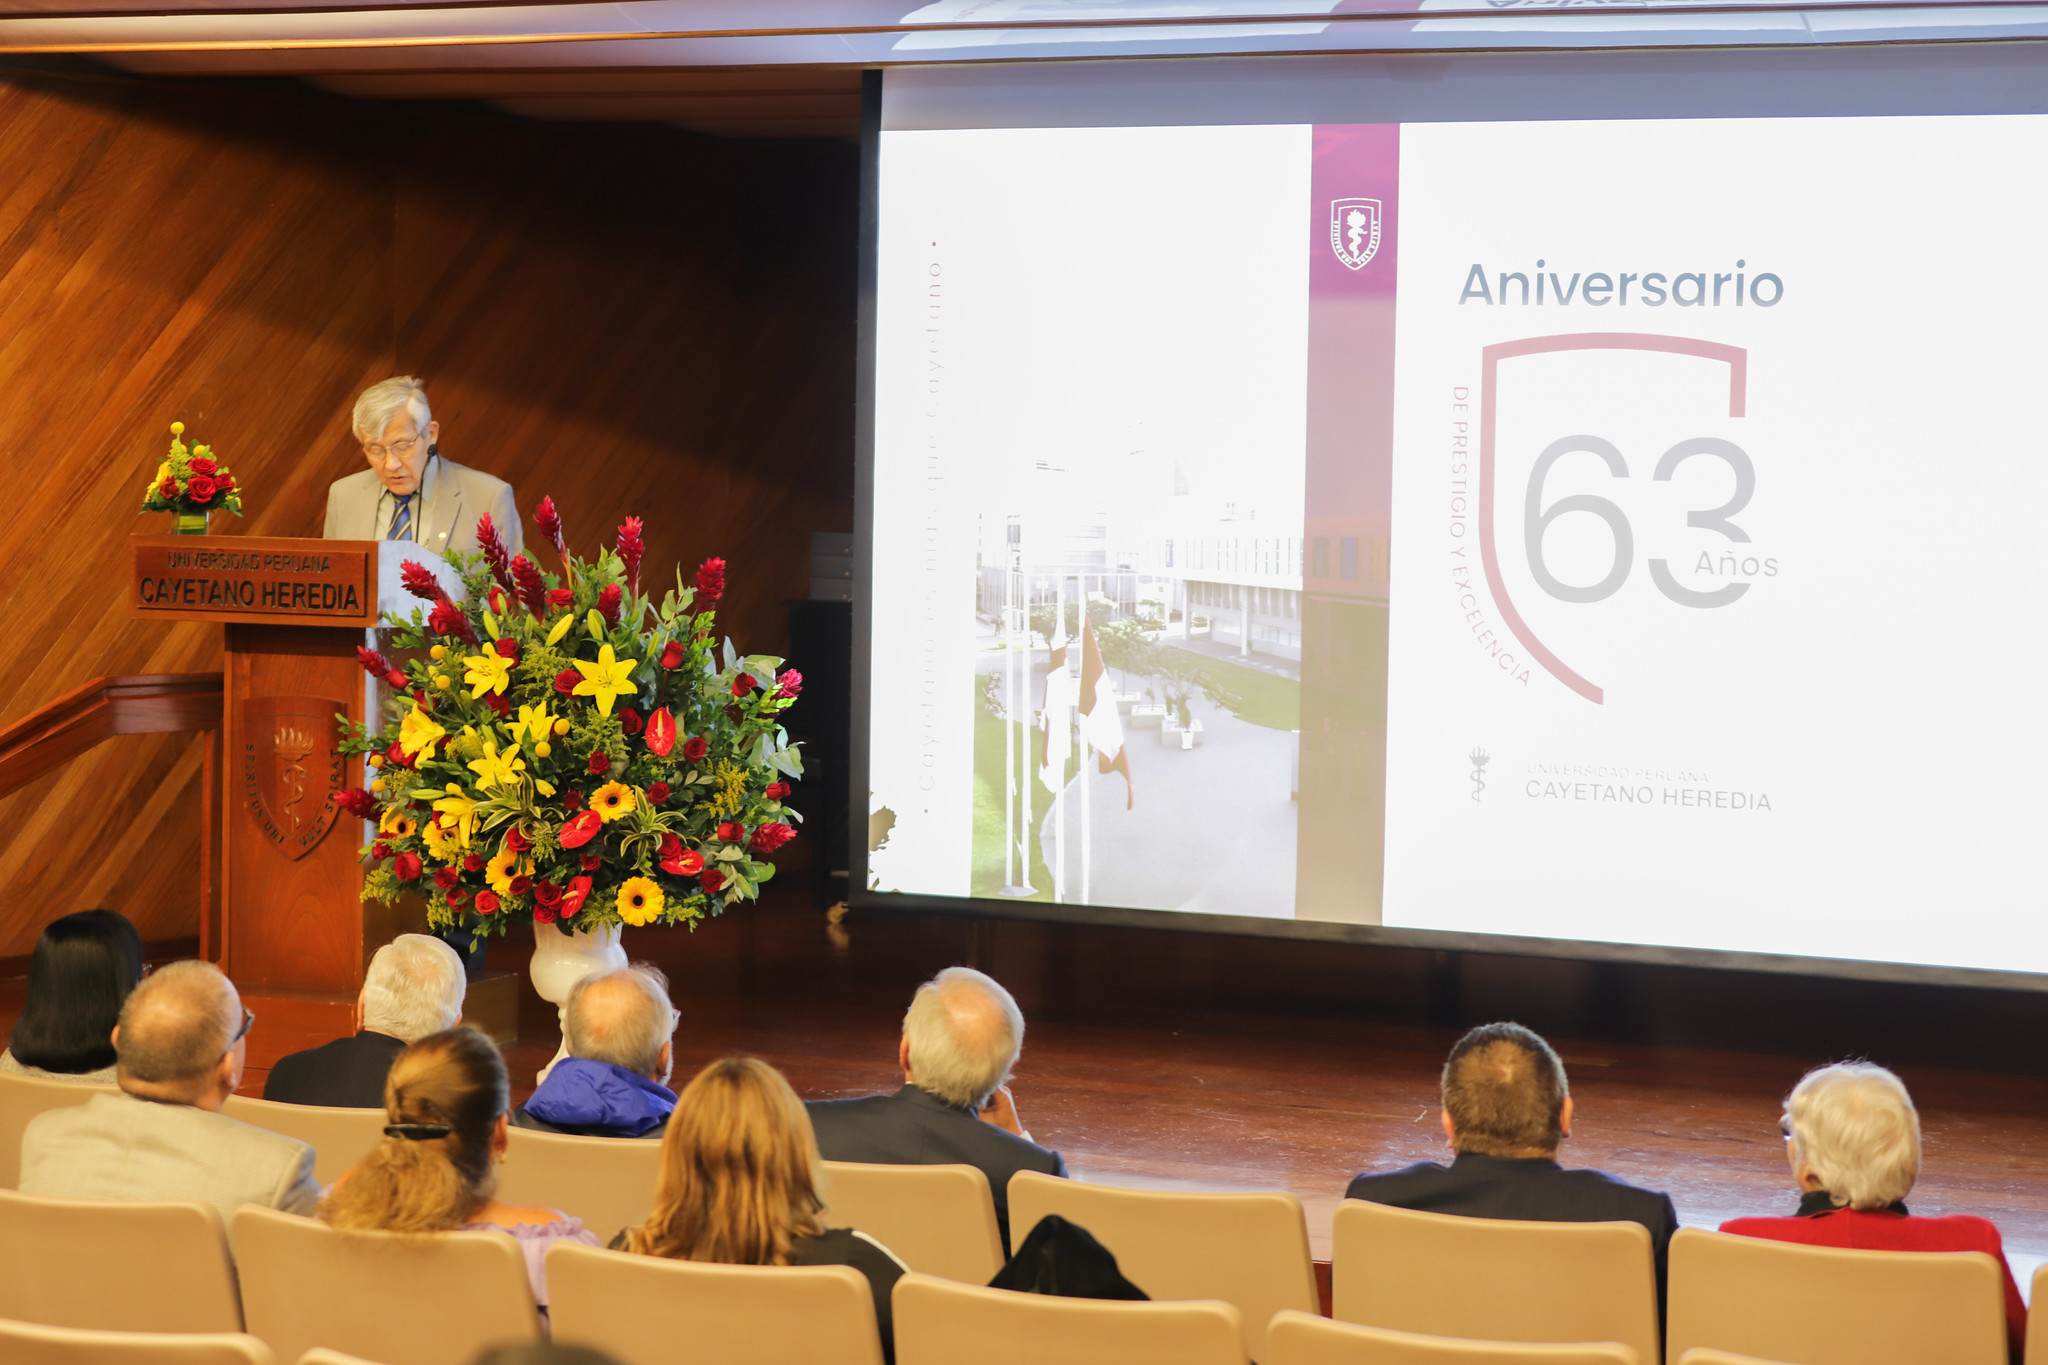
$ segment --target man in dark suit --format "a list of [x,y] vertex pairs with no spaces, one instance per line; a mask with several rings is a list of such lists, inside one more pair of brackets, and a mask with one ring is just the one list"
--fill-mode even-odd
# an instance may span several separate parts
[[1558,1146],[1572,1131],[1573,1105],[1561,1060],[1540,1036],[1518,1024],[1498,1023],[1473,1028],[1452,1047],[1442,1075],[1442,1127],[1455,1156],[1450,1166],[1425,1161],[1387,1174],[1360,1174],[1348,1186],[1346,1197],[1417,1211],[1511,1220],[1572,1222],[1633,1221],[1643,1225],[1651,1235],[1661,1312],[1669,1242],[1677,1227],[1675,1208],[1667,1194],[1638,1188],[1593,1169],[1564,1170],[1556,1159]]
[[395,1058],[413,1041],[454,1026],[462,1017],[466,983],[462,960],[455,950],[438,938],[406,933],[378,950],[368,967],[355,1011],[356,1034],[280,1058],[268,1075],[263,1094],[265,1100],[308,1105],[383,1109],[386,1077]]
[[988,1178],[1005,1247],[1011,1244],[1007,1200],[1008,1179],[1022,1169],[1065,1177],[1065,1165],[1059,1153],[1037,1145],[1021,1124],[1007,1082],[1021,1051],[1025,1020],[1010,993],[990,977],[968,968],[953,966],[919,988],[905,1017],[898,1058],[906,1084],[893,1094],[807,1103],[821,1154],[827,1160],[884,1164],[965,1164],[979,1167]]

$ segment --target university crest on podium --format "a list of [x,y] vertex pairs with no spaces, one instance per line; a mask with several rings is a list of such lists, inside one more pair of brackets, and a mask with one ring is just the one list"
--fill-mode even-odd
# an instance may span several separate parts
[[290,859],[298,860],[313,850],[331,829],[338,812],[328,795],[343,786],[344,758],[337,748],[336,713],[346,711],[346,703],[315,697],[260,697],[245,699],[242,708],[244,799],[255,825]]

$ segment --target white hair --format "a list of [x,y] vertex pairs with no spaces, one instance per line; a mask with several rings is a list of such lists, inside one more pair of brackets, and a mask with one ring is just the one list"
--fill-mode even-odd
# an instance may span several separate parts
[[573,985],[564,1004],[564,1030],[569,1056],[614,1065],[636,1074],[666,1081],[660,1054],[675,1028],[676,1015],[668,995],[666,976],[652,964],[637,963],[626,968],[586,976]]
[[1822,1067],[1807,1074],[1790,1093],[1785,1108],[1794,1162],[1803,1163],[1838,1205],[1858,1209],[1881,1209],[1904,1198],[1916,1181],[1921,1159],[1921,1135],[1918,1114],[1902,1081],[1891,1071],[1869,1063],[1851,1062]]
[[919,988],[905,1016],[903,1028],[912,1080],[919,1088],[954,1106],[978,1108],[1007,1080],[1019,1056],[1024,1034],[1024,1018],[1012,995],[994,979],[971,968],[957,966],[946,969]]
[[402,408],[413,418],[417,430],[423,433],[433,417],[420,379],[410,376],[395,376],[372,385],[361,394],[354,405],[351,422],[353,435],[361,443],[379,441],[384,430]]
[[362,994],[364,1028],[411,1043],[454,1026],[463,1011],[466,983],[463,961],[451,946],[436,937],[405,933],[377,950],[367,969]]

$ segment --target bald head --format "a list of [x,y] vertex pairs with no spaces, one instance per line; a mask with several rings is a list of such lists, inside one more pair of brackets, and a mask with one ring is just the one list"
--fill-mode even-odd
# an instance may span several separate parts
[[571,1057],[608,1063],[665,1084],[670,1072],[670,1039],[675,1023],[675,1013],[668,997],[666,976],[652,965],[643,963],[619,970],[587,976],[574,985],[565,1003],[565,1037]]
[[1442,1075],[1442,1093],[1448,1133],[1456,1150],[1505,1157],[1553,1155],[1569,1127],[1570,1097],[1563,1065],[1551,1047],[1533,1031],[1514,1023],[1493,1023],[1472,1029],[1453,1046]]
[[906,1068],[916,1086],[954,1106],[978,1108],[1006,1081],[1020,1053],[1024,1029],[1023,1015],[1008,991],[987,975],[966,967],[952,967],[920,987],[905,1017],[903,1034]]
[[241,1004],[234,986],[217,967],[201,960],[172,962],[143,980],[124,1003],[115,1037],[119,1079],[124,1089],[192,1102],[201,1095],[216,1077],[241,1023]]

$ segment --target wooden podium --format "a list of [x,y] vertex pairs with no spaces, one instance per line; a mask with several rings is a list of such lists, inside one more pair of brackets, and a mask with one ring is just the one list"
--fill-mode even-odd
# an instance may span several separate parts
[[[219,962],[262,1021],[252,1033],[250,1064],[265,1067],[284,1053],[351,1033],[353,1011],[369,956],[398,933],[425,931],[424,904],[409,898],[389,907],[362,901],[361,847],[372,840],[375,826],[340,811],[327,797],[333,790],[362,784],[362,760],[340,755],[338,714],[357,724],[376,714],[389,692],[357,662],[356,647],[372,643],[381,610],[411,611],[398,571],[404,559],[429,566],[458,600],[463,589],[443,559],[411,543],[246,537],[132,536],[130,610],[145,619],[218,622],[225,626],[221,791],[214,807],[222,870],[217,924],[202,906],[201,952]],[[503,1041],[516,1037],[517,976],[500,972],[470,984],[464,1018]]]

